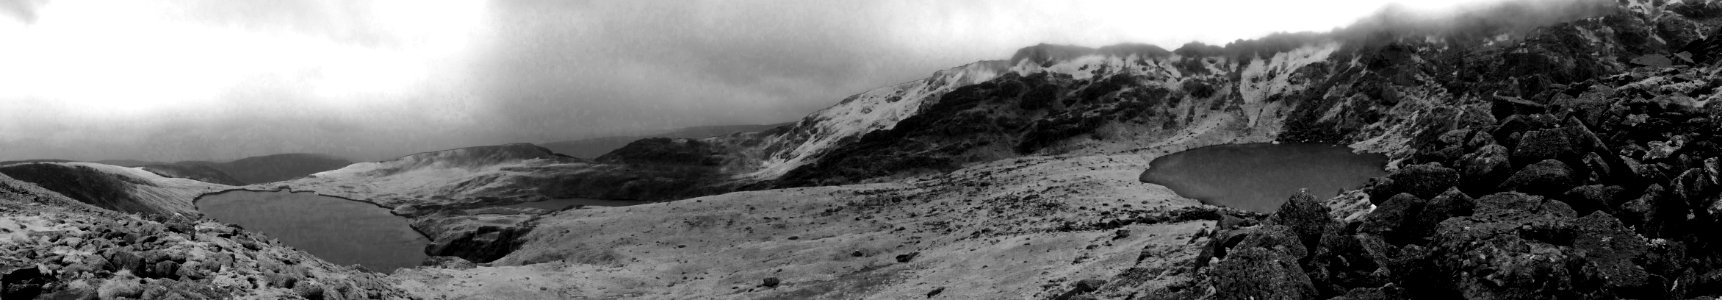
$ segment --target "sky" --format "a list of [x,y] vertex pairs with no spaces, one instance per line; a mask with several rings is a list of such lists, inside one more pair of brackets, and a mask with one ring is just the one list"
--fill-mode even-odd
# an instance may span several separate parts
[[51,158],[83,160],[225,160],[279,153],[326,153],[361,160],[377,160],[423,151],[515,142],[543,142],[650,132],[690,126],[789,122],[864,90],[922,78],[936,71],[980,60],[1006,59],[1019,48],[1042,42],[1096,47],[1126,42],[1155,44],[1170,49],[1191,41],[1219,44],[1278,32],[1325,31],[1352,23],[1391,4],[1414,10],[1441,10],[1458,4],[1451,1],[1335,0],[1177,0],[944,0],[932,1],[682,0],[554,1],[532,0],[0,0],[0,160]]

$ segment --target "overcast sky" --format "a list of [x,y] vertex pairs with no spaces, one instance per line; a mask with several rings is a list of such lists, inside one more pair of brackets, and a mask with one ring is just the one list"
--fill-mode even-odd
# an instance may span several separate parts
[[273,153],[312,152],[372,161],[422,151],[511,142],[542,142],[704,125],[788,122],[866,89],[917,79],[942,69],[980,60],[1008,58],[1016,49],[1042,42],[1094,46],[1133,42],[1157,44],[1170,49],[1192,40],[1218,44],[1280,31],[1324,31],[1348,24],[1395,1],[1413,9],[1441,9],[1453,1],[1330,0],[1022,1],[999,0],[853,1],[742,1],[217,0],[0,0],[0,160],[32,158],[182,160],[226,160]]

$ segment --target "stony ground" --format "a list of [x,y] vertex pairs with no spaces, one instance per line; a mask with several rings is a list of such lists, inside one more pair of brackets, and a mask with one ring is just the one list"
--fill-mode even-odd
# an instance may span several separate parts
[[278,299],[375,299],[407,297],[381,276],[349,266],[334,265],[255,233],[246,232],[238,227],[205,220],[120,213],[88,206],[35,186],[0,175],[0,255],[0,299],[27,299],[35,297],[62,299],[199,299],[222,298]]
[[[1216,209],[1178,196],[1163,187],[1137,182],[1152,156],[1134,154],[1009,159],[978,165],[950,174],[887,183],[744,192],[639,206],[569,210],[541,217],[520,249],[485,268],[430,268],[397,273],[398,286],[424,298],[495,299],[591,297],[696,298],[917,298],[929,296],[963,298],[1047,298],[1079,288],[1126,296],[1133,292],[1162,289],[1194,279],[1190,265],[1199,253],[1202,233],[1211,229],[1220,214]],[[1233,141],[1221,136],[1200,140]]]

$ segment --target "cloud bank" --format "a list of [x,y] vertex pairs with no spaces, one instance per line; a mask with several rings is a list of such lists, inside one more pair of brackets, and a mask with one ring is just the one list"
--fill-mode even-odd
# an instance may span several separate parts
[[[0,0],[0,131],[0,160],[33,158],[181,160],[220,160],[287,152],[327,153],[371,161],[421,151],[510,142],[539,142],[717,124],[761,124],[791,121],[860,91],[917,78],[972,61],[1007,58],[1018,48],[1043,42],[1095,46],[1127,42],[1152,43],[1169,49],[1193,40],[1218,44],[1279,31],[1324,31],[1352,23],[1390,3],[1385,0],[1303,1],[980,1],[800,1],[778,0],[701,1],[233,0]],[[1414,10],[1449,4],[1405,3]]]

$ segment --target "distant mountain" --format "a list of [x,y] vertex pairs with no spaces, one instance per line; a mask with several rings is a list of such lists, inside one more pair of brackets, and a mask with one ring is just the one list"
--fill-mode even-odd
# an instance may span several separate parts
[[596,158],[621,148],[632,142],[646,138],[660,137],[665,138],[688,138],[693,139],[723,136],[736,133],[761,131],[793,124],[794,123],[783,123],[779,124],[757,125],[732,125],[689,127],[663,133],[638,136],[615,136],[545,143],[539,145],[557,153],[588,159]]
[[27,160],[1,161],[0,162],[0,166],[6,166],[10,165],[31,163],[52,162],[74,162],[70,160],[60,159],[29,159]]
[[246,184],[255,184],[288,180],[302,177],[315,173],[342,168],[354,162],[329,155],[295,153],[293,154],[280,154],[245,158],[225,163],[214,163],[209,166],[227,174],[237,180]]
[[696,193],[691,190],[705,185],[697,183],[715,173],[714,167],[666,166],[639,166],[602,163],[555,153],[546,148],[531,144],[521,143],[453,149],[413,154],[390,160],[356,163],[340,169],[317,173],[303,178],[267,184],[264,188],[287,188],[368,201],[392,208],[410,204],[425,206],[467,205],[477,203],[502,204],[550,199],[577,198],[628,200],[680,199],[706,193]]
[[167,177],[191,179],[211,183],[230,185],[246,185],[247,183],[233,177],[229,174],[215,167],[216,164],[190,163],[176,164],[165,164],[157,163],[155,164],[146,164],[138,166],[146,170]]
[[[166,177],[191,179],[211,183],[230,185],[244,185],[274,182],[298,178],[315,173],[342,168],[354,162],[342,158],[319,154],[291,153],[250,157],[228,162],[184,161],[171,163],[134,160],[104,160],[93,162],[98,164],[127,167],[139,167],[147,171]],[[33,160],[0,161],[0,166],[30,163],[51,162],[60,163],[77,161],[60,159],[31,159]]]

